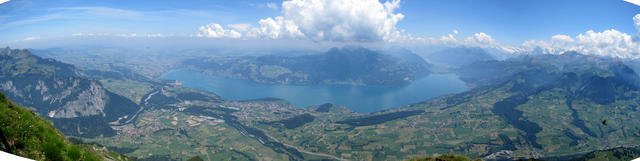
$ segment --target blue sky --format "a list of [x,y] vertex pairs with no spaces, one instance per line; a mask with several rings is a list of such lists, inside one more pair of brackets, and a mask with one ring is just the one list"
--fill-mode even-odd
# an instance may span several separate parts
[[[446,41],[441,37],[451,34],[461,44],[477,44],[485,37],[489,37],[492,44],[483,46],[488,47],[517,46],[528,40],[550,41],[553,35],[565,35],[577,40],[579,35],[594,30],[596,35],[611,28],[625,36],[637,36],[638,32],[634,25],[633,16],[639,13],[640,7],[620,0],[414,0],[390,1],[387,7],[386,1],[364,0],[338,0],[333,2],[342,4],[325,3],[325,5],[344,6],[351,4],[351,8],[358,8],[361,4],[368,3],[367,7],[352,10],[370,15],[383,14],[387,17],[355,17],[350,19],[347,15],[335,12],[340,10],[314,10],[314,15],[305,17],[298,13],[313,7],[310,3],[300,2],[291,3],[286,11],[282,1],[255,0],[219,1],[193,1],[123,0],[101,1],[67,0],[56,1],[40,0],[13,0],[0,4],[0,44],[28,43],[29,39],[42,41],[75,36],[99,35],[106,36],[168,36],[247,39],[247,37],[267,40],[285,38],[299,39],[305,38],[315,42],[321,41],[342,42],[397,41],[400,39],[406,41],[419,40],[431,38]],[[245,31],[230,26],[232,24],[245,24]],[[465,37],[472,37],[475,42],[462,42]],[[295,27],[297,31],[284,31],[286,27]],[[549,51],[553,45],[547,42]],[[383,25],[391,23],[391,27]]]
[[144,33],[183,34],[196,32],[198,27],[215,20],[224,23],[245,22],[256,21],[256,16],[261,15],[278,14],[274,10],[263,7],[252,7],[251,3],[238,1],[203,2],[192,1],[176,3],[178,1],[111,1],[105,2],[83,1],[31,1],[13,0],[0,5],[0,18],[7,17],[0,20],[0,33],[7,36],[9,41],[31,36],[44,37],[69,35],[75,33],[110,33],[115,34]]
[[470,34],[478,32],[484,32],[491,35],[496,39],[505,43],[521,43],[526,40],[535,39],[547,39],[552,36],[558,34],[575,35],[590,30],[600,31],[610,29],[614,29],[628,33],[635,33],[632,17],[640,12],[640,7],[620,0],[488,0],[406,0],[398,11],[407,16],[398,26],[416,35],[427,36],[438,36],[457,28],[461,33]]

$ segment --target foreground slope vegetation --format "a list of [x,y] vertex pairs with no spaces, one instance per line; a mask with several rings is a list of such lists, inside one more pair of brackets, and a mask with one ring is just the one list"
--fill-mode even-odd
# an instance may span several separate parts
[[70,143],[61,132],[55,129],[50,122],[41,118],[31,111],[18,106],[13,103],[0,93],[0,150],[20,156],[37,160],[85,160],[89,161],[108,160],[130,160],[126,157],[121,155],[107,150],[106,148],[93,145],[83,145]]
[[578,161],[629,161],[640,157],[640,149],[637,147],[631,147],[625,148],[619,147],[621,148],[615,148],[607,150],[602,150],[591,152],[579,157],[571,159],[567,159],[565,160]]
[[416,158],[408,160],[409,161],[483,161],[480,159],[472,159],[465,156],[457,155],[441,155],[436,157]]

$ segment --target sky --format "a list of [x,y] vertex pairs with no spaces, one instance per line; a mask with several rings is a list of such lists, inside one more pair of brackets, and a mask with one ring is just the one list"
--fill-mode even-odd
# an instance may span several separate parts
[[588,54],[627,58],[640,58],[640,46],[638,39],[640,24],[640,6],[620,0],[419,0],[287,0],[283,1],[259,0],[210,1],[206,0],[180,1],[146,0],[121,0],[99,1],[71,0],[0,0],[0,45],[27,47],[41,43],[65,44],[62,42],[80,41],[84,38],[99,39],[133,39],[137,41],[172,38],[215,45],[226,40],[239,42],[247,41],[251,44],[291,42],[305,42],[308,47],[318,43],[327,46],[345,44],[379,44],[405,46],[469,46],[493,49],[507,53],[531,52],[558,53],[569,50],[575,50]]

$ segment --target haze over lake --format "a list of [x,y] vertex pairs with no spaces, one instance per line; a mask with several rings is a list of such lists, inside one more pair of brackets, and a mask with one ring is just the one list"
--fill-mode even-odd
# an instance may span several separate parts
[[173,70],[161,76],[161,79],[181,81],[184,87],[192,88],[215,93],[225,99],[234,100],[245,100],[271,97],[284,99],[290,102],[296,107],[304,107],[329,103],[346,106],[350,109],[359,113],[366,113],[379,111],[385,109],[405,106],[409,104],[416,103],[435,97],[447,94],[459,93],[465,91],[468,87],[454,74],[432,74],[405,86],[388,88],[382,87],[342,85],[291,85],[269,84],[262,84],[246,80],[228,78],[217,76],[207,75],[199,72],[186,70]]

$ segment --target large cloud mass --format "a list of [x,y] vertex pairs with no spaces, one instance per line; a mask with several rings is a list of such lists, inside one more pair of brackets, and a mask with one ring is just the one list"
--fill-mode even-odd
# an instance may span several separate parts
[[394,32],[399,32],[396,28],[396,24],[405,17],[401,13],[394,14],[393,11],[399,7],[399,0],[382,4],[377,0],[335,0],[331,1],[323,0],[293,0],[283,2],[282,8],[285,18],[291,21],[299,26],[301,32],[306,36],[314,40],[349,41],[349,40],[358,41],[366,41],[391,40]]
[[601,32],[596,32],[592,30],[587,31],[572,38],[572,37],[565,35],[554,35],[550,41],[543,41],[533,40],[525,41],[522,45],[523,48],[529,51],[539,52],[543,54],[560,54],[566,51],[570,51],[571,50],[580,52],[585,54],[623,58],[630,58],[635,59],[640,58],[640,44],[636,41],[632,40],[634,36],[612,29]]
[[[613,29],[598,32],[591,30],[573,37],[568,35],[553,35],[550,40],[532,40],[526,41],[520,46],[506,46],[499,43],[488,34],[482,32],[463,38],[457,38],[458,30],[453,30],[452,34],[438,38],[431,37],[427,38],[413,37],[395,26],[405,17],[400,13],[393,13],[399,6],[400,0],[387,1],[382,3],[377,0],[289,0],[282,3],[281,8],[282,16],[270,17],[259,20],[256,26],[245,24],[235,24],[227,25],[230,29],[225,29],[220,25],[214,23],[200,27],[200,32],[195,36],[218,38],[239,38],[278,39],[303,39],[315,41],[348,42],[389,42],[397,44],[455,46],[479,47],[507,53],[529,53],[560,54],[566,51],[573,50],[586,54],[623,58],[630,58],[635,59],[640,58],[640,45],[638,41],[640,34],[632,35]],[[640,14],[633,16],[634,27],[640,31]]]
[[631,36],[625,33],[612,29],[602,32],[595,32],[591,30],[583,34],[578,35],[576,38],[577,45],[573,47],[569,46],[571,50],[576,50],[585,53],[589,54],[593,54],[603,56],[608,56],[624,58],[638,58],[640,49],[639,43],[633,41]]
[[[389,1],[381,3],[377,0],[290,0],[282,3],[282,10],[283,16],[272,17],[262,19],[258,22],[259,26],[253,27],[243,35],[248,38],[265,38],[272,39],[289,38],[300,39],[304,38],[316,41],[333,41],[342,42],[349,41],[362,42],[385,41],[392,42],[409,37],[396,28],[397,23],[405,17],[401,14],[393,11],[399,7],[399,0]],[[224,29],[218,24],[213,23],[200,28],[200,33],[195,36],[221,38],[219,37],[240,38],[243,34],[233,29],[230,30]]]
[[[523,42],[522,48],[530,52],[538,52],[544,54],[560,54],[566,51],[570,51],[571,50],[580,52],[586,54],[611,57],[636,59],[640,58],[640,43],[637,39],[638,35],[631,35],[614,29],[611,29],[600,32],[596,32],[591,30],[573,37],[566,35],[556,35],[552,37],[550,41],[531,40]],[[640,14],[636,14],[632,19],[637,30],[640,31]]]

